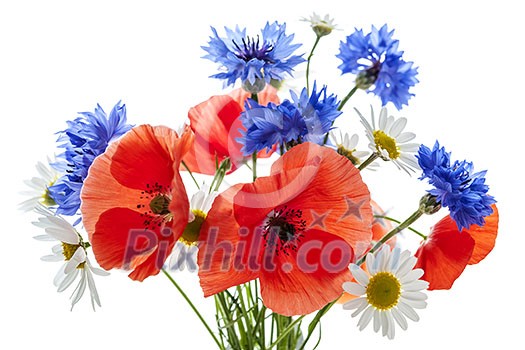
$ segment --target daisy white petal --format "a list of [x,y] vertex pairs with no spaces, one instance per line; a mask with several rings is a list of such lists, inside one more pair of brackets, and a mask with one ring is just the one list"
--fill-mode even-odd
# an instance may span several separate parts
[[390,271],[395,271],[399,265],[401,254],[401,249],[397,248],[394,248],[391,253],[390,264]]
[[94,274],[100,276],[109,276],[110,274],[109,272],[99,268],[91,267],[90,268],[93,273]]
[[368,307],[368,303],[366,302],[366,298],[358,298],[363,300],[363,301],[359,307],[350,315],[353,317],[355,317]]
[[392,315],[397,323],[403,330],[407,330],[408,326],[408,323],[404,315],[399,311],[395,308],[393,308],[392,311]]
[[374,318],[373,329],[376,333],[380,330],[381,326],[381,311],[380,311],[377,309],[375,309],[374,312]]
[[366,255],[366,265],[368,270],[371,275],[374,275],[377,271],[375,258],[374,254],[370,253]]
[[47,256],[43,256],[40,258],[42,261],[51,262],[56,262],[64,260],[62,259],[64,258],[58,255],[45,255]]
[[410,292],[415,292],[426,289],[428,288],[429,284],[428,282],[421,280],[416,280],[403,285],[405,291]]
[[399,278],[402,278],[413,269],[417,261],[418,260],[414,257],[409,257],[411,258],[406,259],[400,266],[396,273]]
[[351,272],[356,281],[363,286],[365,286],[368,284],[369,280],[369,278],[365,271],[362,268],[357,266],[358,265],[353,265],[351,268]]
[[400,118],[396,120],[395,120],[389,132],[391,136],[397,139],[398,135],[399,137],[401,133],[404,129],[407,123],[407,119],[405,118]]
[[71,296],[71,309],[73,309],[74,305],[81,299],[85,291],[87,285],[86,272],[82,271],[81,275],[81,279],[79,283],[73,292]]
[[415,322],[419,321],[419,317],[418,315],[412,307],[402,301],[399,301],[398,305],[398,309],[408,318]]
[[406,117],[397,119],[392,116],[388,116],[388,110],[384,107],[382,108],[379,117],[379,121],[376,128],[375,118],[372,106],[371,109],[371,123],[356,109],[362,123],[365,127],[366,134],[369,141],[369,148],[382,159],[385,161],[391,161],[395,164],[397,168],[403,170],[410,174],[420,167],[415,159],[415,155],[419,149],[419,144],[413,143],[407,143],[415,138],[415,134],[410,132],[403,132],[407,123]]
[[391,312],[385,312],[385,314],[387,318],[387,326],[388,324],[387,334],[386,334],[389,340],[393,339],[395,336],[395,326],[393,317]]
[[400,282],[404,284],[420,279],[424,274],[424,272],[422,269],[418,268],[416,269],[414,269],[407,273],[404,277],[400,278]]
[[420,300],[427,300],[428,296],[424,293],[419,291],[408,291],[405,289],[401,296],[402,299],[415,300],[415,301]]
[[36,240],[43,241],[57,241],[54,238],[48,235],[39,235],[32,237]]
[[411,132],[404,132],[400,134],[396,139],[398,142],[403,143],[413,140],[416,136],[416,134]]
[[390,250],[389,246],[385,245],[383,245],[378,254],[379,255],[377,260],[378,262],[378,270],[381,271],[388,271],[390,270],[388,264],[390,260]]
[[374,312],[374,308],[370,306],[369,306],[363,313],[360,318],[357,325],[358,325],[360,331],[362,331],[370,322],[372,318]]
[[387,313],[385,312],[380,312],[380,317],[382,332],[382,336],[386,336],[386,335],[388,331],[388,322]]
[[79,271],[75,269],[72,273],[66,274],[62,274],[61,279],[60,279],[58,284],[57,285],[58,289],[57,290],[58,292],[62,292],[68,288],[74,281],[77,277],[79,273]]
[[93,277],[91,273],[90,269],[85,269],[85,272],[90,293],[93,310],[95,310],[95,303],[100,307],[101,305],[99,297]]
[[402,296],[401,295],[400,301],[402,301],[406,304],[410,306],[415,309],[425,309],[427,305],[427,302],[423,300],[415,300],[407,299]]
[[345,282],[343,285],[343,289],[348,293],[352,295],[359,296],[360,296],[366,293],[366,289],[362,285],[352,282]]
[[358,298],[354,299],[344,303],[343,305],[343,309],[348,310],[352,310],[357,309],[363,304],[367,305],[366,300],[366,298]]

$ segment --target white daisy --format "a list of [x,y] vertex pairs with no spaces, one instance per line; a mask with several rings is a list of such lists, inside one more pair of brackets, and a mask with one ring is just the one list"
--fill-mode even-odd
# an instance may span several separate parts
[[211,191],[208,185],[204,184],[200,186],[200,190],[194,194],[190,200],[190,211],[187,225],[181,237],[176,243],[169,259],[168,266],[169,270],[177,270],[181,271],[187,269],[191,272],[197,271],[197,263],[198,241],[200,229],[215,199],[218,195],[218,191]]
[[211,191],[209,187],[205,184],[203,184],[198,192],[195,193],[190,200],[190,210],[188,219],[188,223],[182,236],[179,241],[189,246],[196,245],[201,227],[215,199],[218,195],[218,191]]
[[366,264],[367,272],[357,265],[351,263],[350,270],[356,282],[344,282],[343,289],[348,293],[360,297],[344,304],[343,308],[349,310],[355,310],[352,314],[352,318],[362,313],[357,325],[361,331],[373,320],[373,326],[375,333],[382,329],[382,335],[393,340],[395,333],[395,322],[405,331],[408,326],[406,318],[416,322],[420,319],[414,309],[425,309],[427,296],[421,291],[428,288],[428,282],[419,279],[424,273],[422,269],[413,269],[417,261],[407,249],[400,254],[400,249],[396,248],[391,252],[389,245],[384,245],[375,255],[370,253],[366,257]]
[[333,23],[334,19],[330,19],[328,14],[323,18],[314,12],[313,15],[308,18],[303,18],[300,20],[304,21],[309,22],[313,30],[318,37],[329,35],[337,26]]
[[[347,158],[356,166],[361,164],[362,160],[368,156],[369,152],[365,151],[357,151],[356,148],[358,144],[359,138],[358,134],[354,134],[350,137],[348,133],[343,134],[339,129],[339,138],[336,134],[334,130],[330,132],[330,137],[336,147],[336,151],[341,155]],[[372,166],[377,164],[373,163],[368,167]],[[375,169],[370,168],[371,171]]]
[[83,241],[81,236],[71,224],[61,217],[56,215],[50,210],[39,204],[34,210],[41,215],[33,224],[44,229],[47,234],[34,237],[35,239],[45,241],[61,241],[51,249],[54,254],[43,256],[41,259],[45,261],[65,261],[54,278],[54,284],[59,292],[66,290],[77,278],[80,274],[80,280],[73,292],[71,296],[71,309],[80,300],[86,290],[86,286],[89,288],[91,301],[93,309],[95,310],[95,303],[101,307],[99,296],[94,281],[93,274],[104,276],[110,275],[106,271],[93,267],[86,255],[86,248],[90,245]]
[[41,162],[37,162],[36,168],[39,174],[39,177],[34,177],[29,180],[25,180],[24,183],[32,190],[24,191],[20,194],[31,197],[18,205],[21,211],[32,211],[40,203],[46,206],[52,206],[56,204],[54,200],[50,197],[48,188],[54,184],[60,175],[51,167]]
[[420,145],[417,143],[408,143],[417,136],[411,132],[403,132],[407,122],[407,118],[400,118],[396,119],[392,116],[388,116],[388,112],[385,106],[382,108],[379,116],[378,124],[376,125],[373,108],[371,107],[371,125],[367,120],[357,109],[355,109],[359,116],[366,130],[366,134],[370,142],[369,146],[371,150],[385,161],[391,161],[400,169],[402,169],[410,175],[410,171],[415,172],[415,169],[420,169],[415,155]]

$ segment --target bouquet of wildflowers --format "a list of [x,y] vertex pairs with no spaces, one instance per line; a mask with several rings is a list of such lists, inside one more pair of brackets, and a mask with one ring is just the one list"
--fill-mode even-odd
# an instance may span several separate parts
[[[485,171],[476,171],[471,161],[455,159],[437,140],[429,146],[415,143],[416,134],[405,130],[408,119],[389,115],[388,104],[399,110],[408,105],[418,74],[413,62],[406,60],[394,33],[387,25],[355,30],[342,41],[337,56],[341,73],[354,75],[354,83],[340,98],[326,85],[309,79],[313,54],[320,40],[336,29],[331,18],[314,15],[307,19],[316,37],[307,57],[283,24],[269,21],[259,34],[237,27],[220,32],[213,28],[203,57],[217,63],[221,71],[210,77],[223,80],[226,91],[188,109],[189,125],[161,126],[128,123],[126,107],[119,101],[108,114],[98,104],[93,112],[82,112],[58,133],[58,156],[36,166],[40,175],[26,182],[33,189],[21,209],[38,214],[34,224],[45,231],[35,239],[58,242],[42,260],[63,262],[53,282],[59,292],[70,290],[72,308],[88,292],[93,308],[101,305],[94,279],[116,269],[128,271],[130,280],[139,281],[163,273],[188,303],[219,349],[303,349],[317,347],[322,337],[317,332],[323,316],[338,303],[355,318],[360,331],[369,326],[392,340],[398,327],[406,331],[409,321],[419,321],[417,310],[426,308],[427,290],[449,289],[468,265],[479,263],[493,249],[498,229],[498,210],[485,182]],[[405,174],[427,183],[428,188],[403,221],[389,216],[373,199],[365,180],[367,170],[377,171],[393,165]],[[216,308],[215,325],[210,324],[177,282],[173,271],[185,266],[197,272],[204,296],[214,298]],[[369,149],[358,150],[359,136],[337,127],[338,118],[359,118]],[[449,211],[429,232],[420,232],[411,226],[423,215],[431,215],[441,210]],[[282,91],[282,86],[301,64],[307,68],[300,91]],[[348,108],[353,95],[365,92],[377,96],[377,105],[366,109]],[[405,231],[421,243],[415,252],[400,249],[395,236]],[[224,180],[243,167],[249,169],[251,177],[227,186]],[[261,162],[272,164],[268,174],[261,174]]]

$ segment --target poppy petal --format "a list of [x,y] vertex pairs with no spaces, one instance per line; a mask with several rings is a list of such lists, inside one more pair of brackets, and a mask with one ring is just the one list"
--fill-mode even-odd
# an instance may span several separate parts
[[150,186],[157,184],[166,188],[170,186],[174,175],[173,168],[173,164],[176,156],[175,153],[176,146],[179,142],[179,137],[175,131],[169,128],[161,126],[153,127],[149,125],[141,125],[130,130],[120,141],[112,157],[110,171],[114,178],[125,187],[143,190]]
[[101,214],[92,237],[92,245],[94,254],[100,266],[107,270],[114,268],[132,270],[129,276],[133,279],[141,281],[149,276],[158,274],[173,247],[175,240],[179,238],[169,227],[162,229],[158,227],[151,229],[144,229],[144,217],[135,211],[124,208],[112,208]]
[[[200,283],[205,296],[209,296],[225,290],[230,287],[242,284],[258,277],[258,270],[250,268],[243,256],[248,253],[250,245],[246,237],[240,237],[239,232],[240,228],[233,218],[233,198],[243,185],[239,184],[231,187],[216,198],[201,228],[199,239],[198,263]],[[259,256],[255,260],[258,265]]]
[[89,173],[83,184],[81,195],[81,208],[83,224],[91,242],[92,235],[95,230],[95,226],[101,213],[116,207],[125,207],[131,210],[137,210],[137,205],[140,205],[139,200],[142,195],[140,190],[130,188],[122,186],[112,175],[110,171],[112,157],[118,146],[119,140],[110,144],[104,153],[96,158],[89,170]]
[[225,141],[228,137],[230,128],[232,124],[240,115],[243,109],[237,102],[227,95],[217,95],[212,97],[206,101],[190,109],[188,113],[192,130],[197,134],[198,142],[202,144],[207,143],[209,148],[207,153],[212,154],[216,152],[220,155],[226,155],[229,153],[225,145]]
[[303,237],[298,245],[297,251],[289,254],[278,254],[274,256],[274,265],[265,261],[260,277],[261,293],[264,304],[275,312],[286,316],[303,315],[320,309],[324,306],[340,297],[343,292],[342,286],[344,282],[351,280],[351,275],[347,267],[353,258],[352,248],[342,239],[337,236],[318,230],[310,230],[305,232]]
[[418,259],[415,267],[424,269],[423,280],[429,282],[429,290],[444,289],[450,289],[455,281],[461,274],[465,268],[471,257],[474,249],[475,242],[469,234],[458,232],[456,223],[448,215],[437,223],[428,237],[420,246],[415,255]]
[[496,205],[492,205],[493,213],[487,217],[485,217],[485,225],[481,226],[476,225],[472,225],[467,231],[474,240],[475,244],[472,255],[468,263],[469,265],[476,264],[482,260],[491,252],[495,245],[495,241],[497,236],[498,230],[499,214]]
[[301,169],[293,169],[266,177],[257,178],[254,183],[244,184],[234,198],[234,208],[235,218],[241,227],[253,228],[262,224],[267,215],[274,209],[291,202],[302,192],[309,186],[318,171],[317,165],[306,165]]

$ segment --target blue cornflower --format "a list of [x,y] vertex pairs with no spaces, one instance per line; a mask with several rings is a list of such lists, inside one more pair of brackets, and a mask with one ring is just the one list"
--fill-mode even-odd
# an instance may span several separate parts
[[383,105],[392,102],[399,111],[414,94],[410,93],[409,89],[417,83],[417,68],[413,68],[413,62],[408,62],[402,59],[403,51],[398,50],[399,41],[392,38],[394,30],[389,32],[386,23],[378,31],[373,25],[371,32],[365,35],[362,30],[357,30],[346,38],[346,42],[340,42],[340,53],[336,56],[343,61],[339,68],[343,74],[348,73],[357,74],[356,85],[360,88],[366,90],[373,86],[375,87],[369,91],[380,97]]
[[472,162],[462,161],[456,161],[451,164],[450,155],[437,141],[431,151],[427,146],[421,145],[416,156],[423,173],[420,179],[427,179],[434,188],[428,191],[431,195],[435,196],[437,201],[443,206],[449,208],[451,217],[456,223],[460,231],[464,228],[468,228],[473,224],[483,226],[485,222],[484,218],[493,212],[491,205],[496,202],[494,198],[487,194],[489,187],[485,183],[485,179],[486,171],[474,173],[474,168]]
[[261,91],[272,80],[282,81],[287,73],[291,75],[294,67],[305,60],[299,55],[292,55],[302,44],[292,44],[294,35],[285,35],[286,25],[276,22],[272,24],[267,23],[261,32],[261,36],[253,37],[246,36],[246,29],[240,30],[238,26],[233,30],[225,27],[226,38],[220,38],[215,28],[211,27],[213,34],[210,38],[209,46],[201,46],[208,54],[202,57],[220,64],[225,71],[211,76],[211,77],[225,80],[225,86],[234,84],[238,78],[242,81],[244,88],[253,93]]
[[265,107],[258,104],[252,100],[248,100],[246,104],[246,111],[241,114],[241,120],[247,131],[242,131],[243,137],[237,140],[243,145],[242,151],[246,155],[266,149],[270,150],[275,145],[292,146],[306,141],[321,144],[326,134],[331,129],[333,122],[341,113],[338,109],[337,96],[332,94],[327,97],[326,85],[318,93],[315,82],[310,96],[305,87],[299,96],[291,91],[291,100],[285,100],[279,105],[270,103]]
[[95,108],[94,112],[81,112],[79,117],[67,123],[68,127],[59,133],[58,141],[59,147],[65,150],[59,157],[59,161],[53,166],[66,174],[57,180],[53,186],[49,187],[49,194],[58,205],[57,214],[76,215],[80,206],[80,194],[84,180],[87,176],[89,168],[96,157],[104,152],[110,142],[127,132],[132,126],[127,124],[126,111],[125,105],[119,102],[114,107],[108,117],[100,105]]

